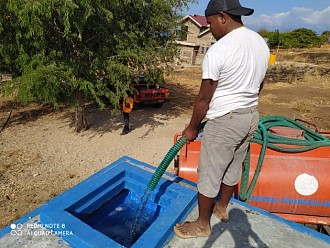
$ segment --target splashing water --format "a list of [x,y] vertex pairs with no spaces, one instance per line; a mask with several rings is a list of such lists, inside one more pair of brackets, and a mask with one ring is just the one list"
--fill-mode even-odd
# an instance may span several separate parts
[[144,221],[142,220],[148,221],[148,219],[147,215],[144,216],[145,213],[144,212],[145,207],[150,197],[152,192],[151,190],[147,188],[141,199],[141,201],[138,208],[136,216],[131,226],[130,235],[129,233],[130,244],[133,244],[136,240],[137,235],[138,237],[139,231]]

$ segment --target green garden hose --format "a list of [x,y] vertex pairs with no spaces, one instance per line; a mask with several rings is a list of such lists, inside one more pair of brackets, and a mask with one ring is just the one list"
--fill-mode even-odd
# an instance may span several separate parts
[[[159,181],[171,162],[174,158],[176,155],[186,143],[186,137],[182,136],[171,148],[165,156],[161,162],[159,166],[154,173],[147,186],[150,191],[153,191],[157,185]],[[199,124],[198,131],[199,133],[203,131],[206,121]]]
[[[242,201],[247,201],[249,198],[254,188],[261,170],[267,147],[274,150],[292,153],[303,152],[325,146],[330,146],[330,140],[322,135],[313,131],[297,122],[289,118],[278,116],[269,116],[260,118],[258,128],[251,142],[257,143],[262,145],[261,151],[255,172],[252,180],[250,186],[248,186],[250,166],[250,150],[247,154],[243,165],[239,198]],[[172,147],[163,159],[150,180],[147,186],[150,191],[154,190],[162,176],[175,156],[186,143],[186,139],[183,135]],[[294,128],[300,130],[304,130],[304,134],[305,140],[290,138],[268,133],[267,129],[274,126],[281,126]],[[287,148],[276,145],[278,144],[286,144],[298,146],[298,148]],[[198,132],[202,132],[207,121],[200,123],[198,128]]]
[[[258,129],[255,134],[251,142],[257,143],[262,145],[261,153],[260,154],[255,172],[249,187],[248,184],[250,168],[250,152],[249,150],[246,156],[243,165],[240,189],[239,194],[239,199],[245,202],[249,199],[252,192],[254,188],[261,170],[262,165],[267,147],[274,150],[287,153],[296,153],[303,152],[315,149],[321,147],[330,146],[330,140],[324,136],[318,133],[311,130],[305,126],[301,124],[296,121],[286,117],[278,116],[269,116],[260,118]],[[304,140],[302,139],[289,138],[269,133],[267,130],[274,126],[280,126],[293,128],[299,130],[304,130]],[[298,146],[290,148],[277,145],[278,144],[284,144]]]

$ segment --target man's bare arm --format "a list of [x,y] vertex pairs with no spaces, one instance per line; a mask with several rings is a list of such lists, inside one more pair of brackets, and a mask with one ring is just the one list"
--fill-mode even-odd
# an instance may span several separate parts
[[217,86],[217,82],[210,79],[204,79],[202,81],[199,93],[195,101],[193,113],[191,119],[191,120],[188,126],[183,132],[183,133],[186,137],[188,141],[194,140],[197,136],[198,135],[197,130],[198,126],[205,116],[209,108],[209,104],[214,94],[215,90]]

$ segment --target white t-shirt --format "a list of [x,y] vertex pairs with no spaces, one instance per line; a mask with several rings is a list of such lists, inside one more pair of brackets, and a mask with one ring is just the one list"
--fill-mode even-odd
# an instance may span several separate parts
[[255,32],[244,27],[240,27],[232,31],[223,37],[214,44],[210,48],[205,56],[202,67],[203,71],[202,76],[203,79],[211,79],[218,82],[218,84],[211,101],[206,116],[210,120],[224,115],[235,109],[251,107],[258,104],[258,95],[260,86],[265,76],[268,66],[270,52],[268,47],[263,38]]

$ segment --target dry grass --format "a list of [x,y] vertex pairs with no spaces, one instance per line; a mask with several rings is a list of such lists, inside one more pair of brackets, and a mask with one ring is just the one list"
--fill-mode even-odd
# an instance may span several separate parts
[[293,110],[295,110],[300,113],[304,114],[312,112],[313,106],[315,101],[309,100],[296,99],[291,102],[287,103],[281,103],[282,106],[289,108]]
[[[307,120],[315,124],[321,128],[330,128],[330,102],[329,98],[330,92],[330,46],[319,49],[303,49],[279,50],[277,54],[276,63],[269,67],[265,80],[264,88],[260,96],[260,112],[262,116],[269,115],[280,115],[295,119],[296,118]],[[197,94],[200,86],[201,78],[201,66],[196,67],[176,68],[166,79],[176,86],[174,89],[186,90],[185,94],[179,94],[180,100],[177,102],[183,102]],[[193,103],[193,99],[187,105],[188,108],[192,108]]]
[[266,88],[270,90],[281,89],[292,87],[292,85],[284,82],[280,82],[276,83],[271,83],[271,84],[269,83],[265,85],[265,89]]
[[330,89],[330,74],[323,76],[319,74],[313,75],[309,73],[306,73],[302,82],[303,84],[312,85],[316,85],[321,88],[323,88]]
[[283,74],[283,81],[275,84],[271,86],[270,87],[274,89],[291,87],[294,86],[299,85],[304,87],[308,86],[309,87],[313,87],[317,86],[317,87],[325,89],[329,89],[330,87],[330,75],[328,75],[320,74],[318,70],[316,69],[314,73],[305,72],[302,76],[296,75],[298,74],[294,72],[290,72],[285,75],[285,77]]
[[202,74],[201,67],[199,66],[194,66],[196,67],[178,68],[174,68],[173,72],[165,77],[165,80],[191,86],[192,87],[200,86],[201,78],[201,72]]
[[261,93],[260,98],[260,100],[259,101],[265,104],[271,104],[279,97],[276,95],[271,93],[265,94]]
[[282,61],[292,61],[305,63],[322,64],[328,63],[330,60],[330,55],[329,51],[330,49],[330,45],[325,45],[320,48],[292,49],[281,49],[272,51],[272,53],[276,55],[277,60]]

